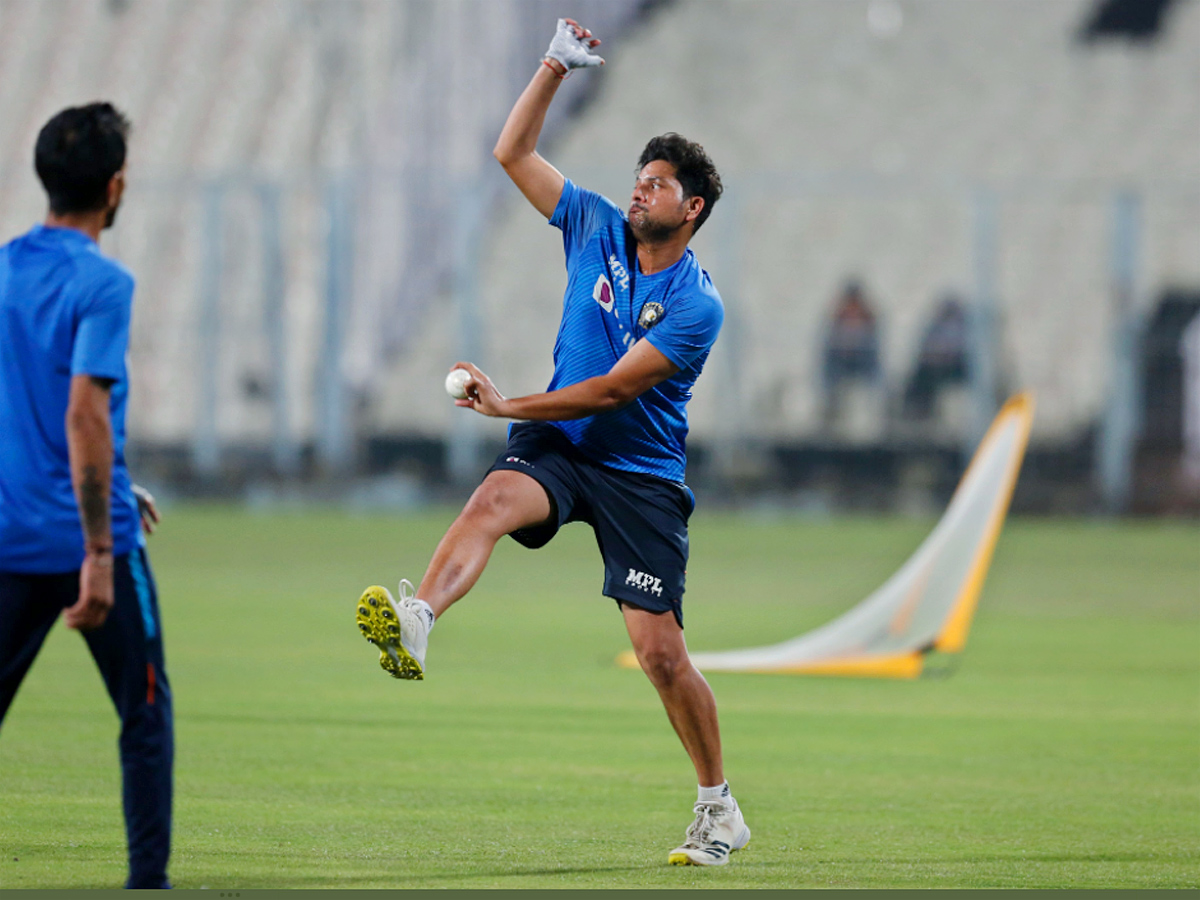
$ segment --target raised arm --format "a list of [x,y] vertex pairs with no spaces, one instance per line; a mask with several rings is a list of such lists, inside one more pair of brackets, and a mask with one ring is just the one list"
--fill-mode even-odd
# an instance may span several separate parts
[[571,19],[560,20],[554,39],[534,76],[515,104],[501,132],[493,153],[509,176],[534,207],[549,220],[561,196],[565,178],[559,171],[536,152],[537,142],[544,124],[546,113],[562,81],[573,68],[601,65],[605,61],[587,51],[600,43],[590,32]]
[[75,375],[71,382],[66,422],[70,466],[85,543],[85,557],[80,575],[80,592],[78,602],[64,612],[66,625],[86,631],[103,624],[113,604],[113,541],[111,529],[110,490],[114,451],[109,402],[111,382],[86,375]]
[[546,112],[562,79],[549,66],[542,64],[511,111],[493,153],[508,175],[534,207],[547,219],[551,217],[561,195],[565,179],[561,172],[536,152],[536,146],[544,121]]

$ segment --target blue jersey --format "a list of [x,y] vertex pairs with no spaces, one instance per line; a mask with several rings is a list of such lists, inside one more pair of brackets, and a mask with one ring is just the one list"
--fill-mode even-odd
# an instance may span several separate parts
[[635,240],[623,212],[604,196],[580,188],[567,179],[550,223],[562,230],[568,275],[562,318],[554,350],[555,371],[548,390],[559,389],[609,372],[623,355],[643,336],[680,370],[621,409],[580,419],[553,423],[588,457],[607,467],[683,482],[685,471],[685,445],[688,428],[686,409],[693,386],[719,333],[724,313],[721,298],[689,248],[676,264],[651,276],[640,273]]
[[111,501],[114,554],[129,553],[141,539],[137,506],[124,460],[126,400],[128,389],[126,362],[134,279],[122,265],[101,255],[95,242],[78,230],[38,226],[0,248],[0,571],[49,574],[73,571],[81,566],[84,554],[84,539],[70,473],[65,420],[72,376],[85,375],[112,380],[110,407],[114,444]]

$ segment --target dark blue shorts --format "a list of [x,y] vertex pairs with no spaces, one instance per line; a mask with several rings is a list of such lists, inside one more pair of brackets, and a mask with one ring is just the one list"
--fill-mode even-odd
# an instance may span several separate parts
[[489,471],[506,470],[521,472],[541,483],[550,501],[551,517],[545,524],[511,533],[512,538],[532,550],[546,545],[565,523],[579,521],[592,525],[605,568],[603,594],[617,601],[654,612],[671,612],[682,628],[682,607],[688,552],[687,522],[695,506],[694,496],[687,486],[648,475],[617,470],[590,461],[554,426],[538,422],[523,422],[512,426],[507,447]]

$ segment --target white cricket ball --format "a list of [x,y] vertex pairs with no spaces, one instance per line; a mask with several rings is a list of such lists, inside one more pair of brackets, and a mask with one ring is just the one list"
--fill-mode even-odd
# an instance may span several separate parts
[[445,381],[445,388],[447,392],[452,398],[460,400],[467,398],[467,393],[465,387],[466,383],[472,377],[466,369],[456,368],[449,372]]

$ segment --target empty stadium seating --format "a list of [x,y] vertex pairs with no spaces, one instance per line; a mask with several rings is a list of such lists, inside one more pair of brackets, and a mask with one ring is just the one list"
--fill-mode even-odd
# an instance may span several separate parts
[[[624,204],[642,142],[673,129],[705,143],[724,174],[728,193],[693,245],[727,301],[727,326],[691,407],[696,438],[793,442],[821,436],[820,340],[833,296],[847,274],[861,274],[879,311],[888,390],[901,391],[935,298],[946,289],[976,296],[980,204],[995,203],[994,280],[1002,382],[1039,392],[1034,441],[1066,440],[1095,420],[1106,398],[1114,323],[1111,268],[1114,197],[1125,190],[1140,198],[1138,308],[1170,284],[1200,284],[1200,1],[1178,0],[1154,43],[1076,40],[1091,0],[799,0],[790,3],[713,0],[649,5],[586,1],[610,65],[564,84],[560,115],[591,97],[578,116],[554,122],[542,149],[568,176]],[[126,110],[135,123],[128,202],[106,246],[136,270],[139,286],[133,343],[132,435],[146,443],[188,443],[209,404],[222,442],[269,443],[271,407],[255,384],[273,392],[266,281],[269,193],[279,192],[288,426],[297,442],[310,442],[318,431],[328,277],[330,180],[354,172],[355,257],[341,368],[358,398],[358,433],[446,435],[457,420],[439,385],[447,366],[469,348],[509,394],[541,390],[547,382],[564,278],[558,237],[504,180],[487,153],[506,112],[530,74],[551,27],[537,2],[455,3],[268,0],[0,0],[0,239],[41,218],[43,201],[29,164],[36,129],[59,107],[105,96]],[[856,416],[846,427],[852,439],[888,433]],[[966,421],[958,395],[944,402],[950,424]],[[463,334],[463,304],[473,306],[477,335]],[[478,56],[464,55],[463,34],[473,30],[491,37],[468,45]],[[217,310],[215,338],[204,329],[209,302]],[[217,257],[221,281],[204,281]]]

